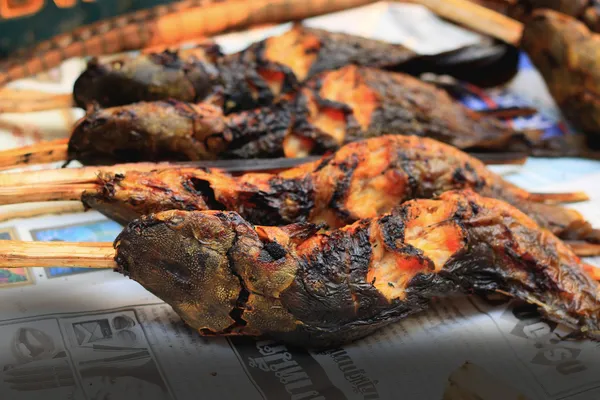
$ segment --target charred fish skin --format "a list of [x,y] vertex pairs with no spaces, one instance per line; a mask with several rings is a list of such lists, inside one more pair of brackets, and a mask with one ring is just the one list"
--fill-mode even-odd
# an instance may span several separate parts
[[108,62],[100,62],[96,57],[89,61],[86,69],[74,83],[73,93],[75,105],[86,110],[93,103],[103,107],[112,107],[144,101],[153,101],[175,99],[182,101],[195,102],[207,97],[218,88],[218,73],[213,64],[215,58],[222,56],[219,46],[213,43],[202,43],[191,49],[176,51],[166,50],[159,53],[141,54],[134,57],[126,57]]
[[600,295],[599,284],[586,275],[578,258],[558,239],[508,204],[467,192],[445,192],[437,200],[413,200],[405,203],[392,213],[376,218],[363,220],[334,231],[319,232],[307,225],[276,227],[253,226],[234,212],[212,211],[197,212],[171,211],[144,217],[131,223],[115,241],[117,269],[172,306],[185,322],[204,335],[235,335],[268,336],[296,345],[321,348],[340,345],[365,337],[382,327],[425,309],[431,298],[475,291],[504,293],[537,305],[549,319],[561,322],[591,337],[598,336]]
[[[297,23],[285,33],[254,43],[240,52],[224,55],[219,47],[211,43],[202,44],[193,50],[167,51],[105,63],[93,60],[77,81],[74,90],[76,105],[86,108],[95,103],[103,107],[112,107],[136,102],[174,99],[196,103],[212,95],[220,98],[225,114],[266,106],[283,96],[296,92],[305,81],[319,74],[352,65],[410,73],[414,75],[430,72],[441,75],[449,74],[467,82],[471,77],[478,85],[496,86],[509,80],[517,73],[518,49],[504,44],[488,43],[465,47],[441,54],[422,56],[401,45],[342,33],[307,27]],[[470,72],[474,67],[478,70],[475,74]]]
[[124,175],[105,174],[98,178],[98,190],[85,192],[82,197],[83,203],[112,219],[127,223],[140,216],[173,209],[202,211],[211,209],[234,211],[250,222],[259,225],[280,225],[304,222],[323,224],[332,229],[390,212],[405,201],[417,198],[430,199],[446,191],[469,189],[488,197],[502,199],[530,216],[542,227],[565,239],[589,240],[599,233],[576,211],[556,205],[538,203],[531,200],[528,192],[510,183],[488,169],[480,161],[453,147],[434,140],[412,136],[388,135],[345,145],[336,152],[315,162],[299,166],[277,174],[263,173],[249,173],[236,177],[215,170],[175,169],[151,172],[130,172]]
[[[523,150],[529,146],[523,135],[494,118],[483,116],[454,101],[448,94],[432,85],[400,73],[385,72],[371,68],[349,65],[338,70],[326,72],[309,79],[299,92],[283,96],[271,105],[233,113],[227,112],[237,107],[245,108],[244,96],[258,103],[264,90],[271,94],[269,84],[257,81],[246,86],[246,79],[254,70],[240,72],[244,82],[237,87],[235,101],[223,99],[225,106],[207,103],[194,104],[175,100],[136,103],[92,111],[75,127],[69,146],[69,157],[88,165],[142,161],[191,161],[234,158],[300,157],[327,154],[350,142],[385,134],[414,135],[434,138],[460,148],[489,151],[506,150]],[[274,99],[266,96],[265,105]],[[255,96],[251,90],[257,90],[260,95]],[[212,143],[199,143],[201,139]],[[207,123],[211,127],[205,133]]]
[[226,116],[225,123],[229,139],[226,149],[217,155],[219,159],[239,159],[272,158],[284,157],[284,140],[292,128],[295,120],[302,117],[293,113],[293,105],[289,101],[281,100],[271,106],[248,110]]
[[314,140],[322,149],[323,138],[327,138],[338,147],[351,141],[387,134],[415,135],[435,139],[462,149],[475,149],[489,151],[502,149],[527,150],[530,144],[525,137],[497,119],[481,115],[454,100],[444,90],[406,74],[385,72],[373,68],[352,65],[318,75],[306,82],[297,101],[296,113],[308,116],[297,122],[293,133],[299,137]]
[[309,177],[283,178],[268,174],[253,174],[244,179],[239,180],[229,175],[216,170],[184,169],[180,170],[166,170],[151,174],[138,173],[134,172],[123,175],[104,174],[99,176],[98,190],[83,192],[82,201],[86,208],[93,209],[124,226],[143,215],[170,210],[235,210],[249,220],[271,225],[284,225],[307,220],[314,206],[315,198],[313,183]]
[[112,164],[121,162],[160,161],[164,160],[175,161],[206,159],[215,159],[218,153],[224,149],[224,144],[227,140],[225,132],[225,126],[220,109],[204,104],[197,105],[178,101],[162,101],[158,102],[142,102],[120,107],[96,110],[89,113],[76,124],[69,142],[68,155],[71,160],[75,159],[86,165]]
[[[295,24],[293,28],[285,34],[278,37],[267,38],[256,46],[260,61],[287,65],[300,83],[312,77],[327,71],[333,71],[348,65],[365,66],[382,69],[399,65],[416,56],[415,52],[399,44],[342,33],[313,28]],[[290,64],[289,60],[294,60]]]
[[140,102],[123,106],[91,111],[76,124],[68,144],[68,156],[70,160],[77,160],[85,165],[108,165],[144,161],[152,162],[169,161],[192,161],[239,158],[266,158],[283,156],[282,143],[292,124],[292,114],[289,106],[283,102],[272,106],[267,109],[261,108],[225,117],[219,107],[203,103],[196,104],[172,100],[152,102]]
[[167,51],[104,63],[93,60],[75,83],[74,96],[76,104],[84,109],[94,102],[103,107],[112,107],[136,102],[174,99],[190,102],[200,102],[210,94],[220,93],[223,99],[223,109],[226,114],[269,105],[281,95],[295,91],[300,83],[318,73],[352,64],[382,67],[398,65],[415,56],[414,52],[400,45],[307,27],[295,23],[292,28],[283,34],[262,40],[237,53],[224,55],[219,46],[212,43],[198,45],[195,49],[176,52]]
[[600,142],[597,135],[600,124],[599,112],[600,104],[598,98],[600,75],[598,71],[598,54],[600,50],[596,34],[589,31],[584,24],[571,17],[549,10],[537,10],[527,24],[523,33],[522,46],[536,67],[541,73],[554,99],[566,118],[578,129],[587,134],[590,140],[590,144],[596,147]]
[[279,97],[283,97],[296,91],[300,85],[288,66],[272,63],[262,62],[256,58],[256,54],[248,50],[237,54],[229,55],[217,61],[217,67],[219,71],[219,84],[221,89],[215,95],[223,111],[227,115],[270,105],[277,101]]

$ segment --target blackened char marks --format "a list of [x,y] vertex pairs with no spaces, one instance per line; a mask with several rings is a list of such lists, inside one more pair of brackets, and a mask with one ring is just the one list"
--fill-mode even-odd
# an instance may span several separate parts
[[263,40],[249,47],[245,52],[252,52],[254,60],[256,60],[256,65],[257,71],[270,74],[279,74],[283,75],[281,90],[281,93],[273,93],[274,95],[278,95],[292,92],[297,90],[299,86],[299,82],[293,71],[289,66],[268,60],[265,56],[266,45],[267,41]]
[[295,117],[293,127],[293,132],[302,136],[309,137],[314,136],[313,132],[315,128],[313,126],[308,119],[310,114],[307,97],[300,91],[296,96],[292,103],[293,107],[293,113]]
[[211,186],[210,182],[205,180],[193,177],[188,180],[183,180],[182,185],[189,192],[201,196],[204,202],[209,209],[216,210],[224,210],[226,209],[225,205],[217,200],[214,190]]
[[495,264],[497,263],[494,251],[487,243],[479,242],[481,243],[472,243],[467,250],[459,256],[454,258],[444,266],[444,270],[440,271],[440,275],[452,282],[458,287],[467,292],[480,291],[494,291],[499,290],[510,291],[509,287],[519,284],[515,282],[509,285],[506,279],[499,271]]
[[384,298],[378,290],[366,279],[371,261],[373,250],[370,240],[370,227],[369,223],[364,221],[354,235],[354,239],[346,249],[349,262],[349,268],[347,269],[349,289],[353,298],[355,310],[355,315],[359,322],[376,318],[382,308],[389,307],[389,303]]
[[[250,292],[247,287],[242,277],[236,272],[235,265],[235,260],[232,255],[237,250],[238,235],[236,234],[231,248],[226,253],[230,273],[238,278],[241,288],[234,307],[229,314],[234,322],[228,327],[224,329],[222,333],[231,333],[243,329],[247,324],[243,317],[247,302],[250,296]],[[226,217],[221,218],[225,219]]]
[[[275,76],[279,75],[283,77],[281,81],[281,93],[271,93],[276,96],[296,91],[299,87],[299,83],[298,79],[291,68],[289,66],[268,60],[265,56],[267,39],[259,42],[253,45],[246,51],[253,53],[253,59],[256,60],[256,71],[260,74]],[[267,84],[262,77],[264,84]]]
[[227,120],[227,130],[230,137],[230,141],[226,150],[220,156],[224,158],[244,158],[283,157],[283,140],[292,125],[292,112],[291,107],[286,101],[279,104],[241,113]]
[[156,64],[164,66],[165,68],[178,70],[182,68],[184,64],[177,51],[172,51],[168,49],[164,51],[159,53],[150,53],[148,56],[149,59]]
[[218,93],[221,89],[220,82],[220,78],[216,69],[213,65],[201,61],[191,60],[183,66],[183,70],[187,78],[193,87],[194,88],[195,102],[200,102],[206,99],[209,95]]
[[[451,179],[449,183],[455,188],[471,188],[480,192],[486,184],[485,179],[478,176],[475,170],[468,168],[471,165],[468,163],[467,163],[456,166],[452,172]],[[488,185],[489,189],[485,188],[487,190],[493,189]],[[504,193],[498,193],[498,195],[502,195]]]
[[270,92],[276,97],[294,92],[298,90],[300,86],[296,77],[290,67],[275,62],[260,60],[257,70],[262,79],[263,74],[267,76],[271,75],[275,77],[278,75],[282,76],[280,91],[276,93]]
[[469,207],[473,214],[473,216],[477,216],[479,214],[480,210],[481,209],[479,205],[478,205],[473,201],[469,201]]
[[[220,82],[223,92],[223,109],[226,114],[251,109],[257,107],[257,102],[253,95],[253,90],[248,84],[248,74],[254,74],[256,77],[255,62],[246,51],[239,53],[225,56],[216,62],[216,67],[219,72]],[[273,101],[273,96],[269,98],[270,90],[262,85],[264,87],[255,87],[258,91],[258,97],[268,104]]]
[[267,262],[267,263],[279,260],[286,256],[287,252],[283,246],[276,242],[269,242],[264,244],[263,248],[259,256],[259,261],[263,262]]
[[301,179],[286,179],[275,176],[269,182],[270,191],[258,190],[253,190],[246,193],[241,192],[241,196],[245,196],[242,202],[247,203],[243,211],[243,216],[250,221],[260,221],[261,225],[275,226],[279,225],[306,221],[310,212],[314,206],[314,189],[312,181],[309,176]]
[[396,241],[404,242],[404,221],[406,218],[406,210],[404,207],[399,209],[394,213],[383,216],[378,222],[385,245],[392,250],[397,248]]
[[[403,300],[395,300],[390,304],[366,277],[373,252],[369,238],[370,232],[368,223],[363,223],[352,233],[337,231],[327,237],[321,248],[301,257],[298,274],[294,282],[281,296],[284,306],[303,323],[292,333],[277,333],[277,337],[291,342],[304,343],[310,342],[314,347],[327,347],[353,341],[369,335],[388,324],[423,310],[427,307],[430,298],[436,294],[454,289],[456,285],[434,274],[419,274],[410,281],[405,291],[406,295]],[[398,231],[400,227],[395,228],[391,226],[394,222],[390,221],[389,232]],[[327,325],[323,325],[323,321],[328,321]]]
[[319,108],[329,108],[340,111],[346,114],[351,114],[353,110],[349,105],[337,101],[331,100],[324,98],[320,95],[323,85],[323,80],[328,74],[323,74],[315,79],[311,80],[307,85],[311,90],[315,100]]
[[[292,131],[295,135],[311,140],[312,144],[311,152],[314,154],[324,154],[330,151],[334,151],[338,149],[340,144],[331,134],[320,129],[310,121],[311,114],[306,94],[301,91],[295,97],[293,106],[294,116]],[[312,99],[316,102],[318,113],[325,112],[325,110],[335,110],[343,113],[345,121],[345,128],[343,144],[362,139],[368,134],[364,132],[363,133],[360,126],[354,117],[352,108],[347,104],[322,98],[319,93],[322,83],[322,76],[313,79],[307,82],[305,89],[310,90]]]
[[325,71],[337,69],[346,65],[352,64],[364,66],[379,67],[391,67],[400,64],[414,56],[414,52],[398,44],[392,44],[381,41],[354,36],[312,28],[304,28],[307,32],[318,37],[320,42],[320,48],[317,59],[310,68],[308,75],[310,77]]
[[102,187],[101,191],[102,195],[105,199],[112,199],[115,194],[115,186],[125,179],[124,175],[118,173],[111,177],[109,175],[106,179],[101,179],[102,183]]
[[[441,273],[467,291],[490,291],[499,290],[517,295],[525,294],[533,288],[537,291],[543,293],[559,293],[560,289],[556,284],[555,277],[547,275],[555,272],[550,268],[539,268],[539,260],[532,254],[519,248],[524,241],[544,246],[544,254],[550,260],[559,259],[555,246],[547,246],[536,237],[527,237],[533,233],[518,229],[518,222],[512,230],[509,215],[502,223],[492,220],[485,223],[477,222],[482,208],[474,201],[458,202],[453,219],[464,231],[465,250],[453,256],[446,264]],[[521,275],[521,279],[511,279],[507,277],[506,270],[523,271],[527,275]],[[505,259],[498,259],[498,249],[493,247],[500,247],[505,255]],[[498,263],[504,263],[503,268],[498,268]],[[496,242],[489,237],[497,237]]]
[[260,42],[238,53],[220,58],[216,64],[220,78],[220,84],[223,89],[224,104],[223,108],[226,114],[271,105],[281,93],[273,93],[268,83],[261,74],[282,74],[283,78],[281,92],[286,93],[296,90],[298,86],[296,78],[289,67],[268,61],[263,59],[264,43]]
[[467,180],[464,169],[460,167],[456,167],[454,171],[452,177],[453,181],[458,184],[464,184]]
[[32,156],[32,153],[28,153],[21,155],[19,158],[19,163],[22,164],[28,164]]
[[[415,169],[415,164],[414,159],[401,152],[398,155],[398,161],[405,175],[406,173],[409,192],[407,192],[406,198],[424,197],[425,188],[424,182],[421,181],[417,171]],[[424,161],[426,164],[427,160]]]
[[464,164],[464,170],[466,171],[465,175],[469,177],[469,179],[475,182],[474,189],[479,192],[484,186],[488,185],[486,178],[477,174],[477,170],[474,168],[470,162],[466,161]]
[[335,158],[335,154],[331,154],[323,157],[322,158],[320,162],[313,172],[317,173],[318,172],[330,164]]
[[337,165],[340,170],[344,173],[343,177],[337,181],[334,191],[329,204],[329,208],[335,212],[341,219],[349,221],[351,214],[345,207],[344,200],[348,194],[352,180],[353,174],[360,162],[354,154],[349,160],[345,160]]
[[[384,300],[376,289],[365,281],[371,255],[371,245],[369,241],[369,225],[359,227],[355,232],[336,231],[325,239],[320,249],[307,254],[300,259],[299,271],[293,284],[282,293],[281,297],[288,310],[308,327],[318,327],[325,330],[336,330],[353,321],[359,316],[368,318],[379,310],[374,304],[382,304]],[[322,321],[327,321],[325,326]]]

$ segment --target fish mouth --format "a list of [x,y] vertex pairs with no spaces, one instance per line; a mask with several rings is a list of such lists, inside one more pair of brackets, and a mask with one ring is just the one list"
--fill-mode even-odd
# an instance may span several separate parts
[[148,216],[144,216],[130,223],[115,240],[117,271],[140,284],[150,292],[170,305],[189,325],[206,332],[225,332],[229,329],[243,325],[240,315],[245,296],[241,281],[231,269],[228,254],[236,238],[236,234],[226,221],[222,220],[219,213],[209,212],[166,211]]

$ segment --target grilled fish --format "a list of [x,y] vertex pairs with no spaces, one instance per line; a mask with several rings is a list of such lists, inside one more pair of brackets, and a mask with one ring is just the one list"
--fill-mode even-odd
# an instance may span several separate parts
[[115,239],[117,269],[172,306],[186,323],[204,335],[233,335],[268,336],[296,345],[311,347],[330,347],[360,339],[391,323],[426,309],[431,298],[474,292],[500,292],[536,305],[550,319],[566,324],[587,337],[596,338],[599,333],[600,285],[587,274],[581,261],[556,237],[538,226],[524,214],[500,200],[482,197],[470,191],[445,193],[436,199],[406,201],[390,214],[363,220],[337,230],[319,233],[315,225],[299,224],[277,227],[254,226],[232,211],[170,211],[140,218],[132,223]]
[[195,104],[176,101],[143,102],[91,112],[75,125],[69,144],[68,157],[87,165],[108,164],[141,161],[203,160],[233,158],[300,157],[325,154],[347,143],[384,134],[415,135],[434,138],[463,149],[485,151],[503,150],[524,151],[530,146],[526,137],[495,118],[484,116],[458,103],[443,91],[434,86],[407,75],[351,65],[335,71],[325,72],[310,79],[298,93],[273,105],[223,116],[218,106],[207,104]]
[[[281,225],[300,222],[323,224],[331,228],[338,228],[364,218],[371,218],[389,212],[404,201],[417,198],[432,198],[448,190],[471,189],[484,196],[502,199],[529,215],[540,225],[562,238],[600,243],[600,231],[596,230],[577,212],[548,202],[560,200],[561,195],[530,193],[508,182],[488,169],[478,160],[452,147],[433,140],[411,136],[386,135],[381,137],[348,144],[330,156],[276,174],[262,173],[250,173],[235,177],[215,170],[187,169],[170,169],[152,172],[130,172],[123,174],[102,173],[95,182],[95,189],[89,188],[86,181],[81,191],[72,191],[84,204],[123,224],[143,215],[174,209],[187,210],[222,210],[235,211],[250,222],[261,225]],[[53,192],[51,186],[38,192]],[[30,200],[36,201],[35,194]]]
[[493,42],[486,42],[435,55],[420,55],[401,45],[346,34],[327,31],[296,24],[288,31],[252,44],[241,52],[225,55],[215,43],[203,43],[191,49],[147,54],[102,63],[94,58],[77,80],[74,87],[74,100],[79,107],[86,108],[95,102],[102,107],[112,107],[135,102],[174,99],[189,102],[198,102],[215,97],[226,114],[268,105],[283,95],[295,92],[307,80],[324,72],[331,71],[350,65],[402,71],[417,75],[427,72],[450,75],[481,85],[495,85],[509,80],[517,73],[518,53],[516,48]]
[[365,66],[380,67],[396,65],[416,56],[414,52],[400,45],[345,34],[329,32],[296,24],[292,29],[281,35],[268,38],[253,44],[240,52],[228,55],[222,54],[218,46],[201,45],[189,50],[142,55],[129,59],[122,59],[103,64],[93,59],[74,85],[74,99],[79,106],[84,108],[93,102],[105,107],[128,104],[132,102],[173,99],[190,102],[201,102],[212,93],[220,93],[225,114],[271,104],[279,96],[297,90],[300,83],[320,73],[353,64]]

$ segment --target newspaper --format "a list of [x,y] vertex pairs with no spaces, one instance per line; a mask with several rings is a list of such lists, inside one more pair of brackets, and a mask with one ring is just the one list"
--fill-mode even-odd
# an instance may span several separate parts
[[[55,399],[102,400],[274,399],[306,400],[339,399],[442,399],[448,388],[448,378],[467,362],[485,370],[500,385],[513,388],[531,400],[554,399],[584,400],[600,398],[600,350],[594,341],[563,341],[564,328],[541,318],[536,308],[500,297],[460,297],[436,300],[428,311],[404,320],[345,347],[319,352],[297,349],[265,339],[202,337],[184,324],[171,308],[138,284],[112,271],[75,268],[0,269],[0,399],[19,400]],[[379,3],[371,6],[310,20],[309,24],[408,44],[423,53],[445,50],[478,40],[477,36],[436,18],[425,9],[412,5]],[[531,159],[522,168],[495,168],[513,182],[526,189],[540,191],[585,190],[592,200],[572,206],[600,227],[600,162],[574,159]],[[112,241],[123,228],[94,211],[8,221],[0,224],[0,239],[51,241]],[[541,127],[551,133],[560,129],[557,113],[536,71],[525,63],[518,78],[506,89],[488,92],[486,102],[474,97],[463,100],[474,109],[486,104],[524,101],[542,108],[542,114],[513,123]],[[31,131],[2,131],[2,145],[10,147],[41,139],[49,130],[53,136],[65,135],[78,110],[3,117],[0,122],[25,124]],[[83,66],[83,60],[72,60],[41,78],[18,81],[15,86],[59,91],[73,81]],[[218,38],[228,52],[239,50],[251,41],[290,27],[286,25]],[[434,33],[440,29],[445,33],[444,40]],[[600,267],[600,259],[588,260]]]

